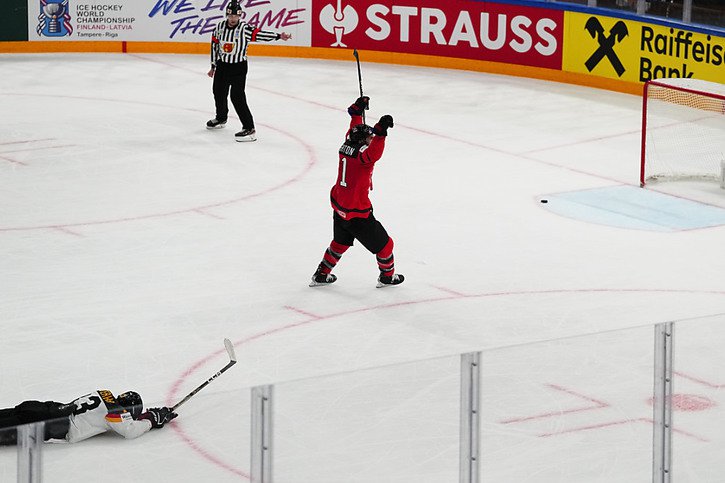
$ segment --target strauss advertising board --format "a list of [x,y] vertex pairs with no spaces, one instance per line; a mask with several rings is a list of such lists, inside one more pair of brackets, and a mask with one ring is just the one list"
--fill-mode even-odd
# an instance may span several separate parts
[[391,52],[433,55],[499,62],[555,69],[561,69],[564,11],[531,7],[460,0],[442,2],[433,0],[365,0],[359,1],[337,0],[333,1],[312,1],[312,16],[313,20],[311,46],[322,47],[353,48]]

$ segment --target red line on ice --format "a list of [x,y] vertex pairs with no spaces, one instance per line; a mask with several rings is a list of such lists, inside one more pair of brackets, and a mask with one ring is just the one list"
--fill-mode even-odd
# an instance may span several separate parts
[[[330,314],[325,316],[311,315],[310,319],[268,330],[249,336],[234,343],[235,346],[241,346],[261,338],[288,330],[305,326],[317,322],[327,321],[344,316],[384,309],[395,308],[406,306],[474,298],[483,298],[504,296],[583,293],[695,293],[721,295],[725,295],[725,291],[658,289],[551,289],[551,290],[517,291],[463,295],[458,294],[452,290],[446,290],[450,295],[445,296],[385,304]],[[177,420],[171,423],[177,434],[205,459],[233,473],[251,479],[246,473],[223,462],[198,446],[196,442],[185,433],[181,426],[181,422]],[[220,349],[194,363],[173,383],[166,399],[169,406],[173,405],[179,398],[177,393],[188,377],[213,358],[227,353],[225,349]],[[631,422],[630,419],[603,424],[577,428],[563,432],[538,435],[542,438],[568,432],[581,431],[606,427]],[[596,404],[607,404],[598,400],[552,384],[551,387],[585,399]],[[700,437],[681,430],[673,430],[679,433],[704,442],[709,442]],[[634,421],[652,422],[646,417]],[[287,306],[287,308],[300,313],[299,309]]]

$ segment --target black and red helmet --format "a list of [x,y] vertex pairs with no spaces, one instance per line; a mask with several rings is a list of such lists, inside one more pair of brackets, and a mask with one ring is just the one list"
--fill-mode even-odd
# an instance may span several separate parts
[[126,391],[116,397],[116,402],[131,414],[133,419],[137,419],[143,410],[143,404],[141,396],[137,393],[133,391]]
[[355,143],[364,143],[369,136],[373,135],[374,131],[373,127],[365,124],[358,124],[351,129],[348,136],[351,141]]

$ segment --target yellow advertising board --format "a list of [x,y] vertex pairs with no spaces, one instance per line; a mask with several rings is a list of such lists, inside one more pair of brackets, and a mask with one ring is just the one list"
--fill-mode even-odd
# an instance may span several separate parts
[[562,70],[570,72],[594,75],[632,82],[643,82],[657,78],[686,77],[725,83],[725,37],[705,34],[682,29],[604,16],[566,11]]

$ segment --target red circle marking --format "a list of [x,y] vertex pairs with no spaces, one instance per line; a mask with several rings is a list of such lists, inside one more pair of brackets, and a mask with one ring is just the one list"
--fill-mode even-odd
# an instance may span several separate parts
[[[290,132],[264,124],[259,124],[269,129],[276,131],[284,136],[288,137],[300,144],[307,153],[307,162],[304,168],[294,176],[276,185],[258,192],[232,199],[193,207],[165,212],[103,220],[98,220],[63,224],[63,223],[45,225],[12,227],[0,227],[0,232],[48,229],[58,229],[116,223],[172,216],[197,212],[228,205],[260,197],[283,188],[298,181],[310,171],[317,161],[313,147],[301,138]],[[141,101],[126,101],[115,99],[98,98],[66,95],[67,96],[52,96],[65,98],[111,102],[125,104],[135,104],[165,108],[172,108],[178,110],[207,113],[202,110]],[[15,94],[36,97],[48,97],[52,95],[47,94]]]
[[[311,316],[306,320],[270,329],[247,337],[233,343],[235,347],[247,344],[261,338],[292,329],[308,325],[315,322],[322,322],[348,315],[363,313],[375,310],[394,308],[405,306],[475,298],[486,298],[508,296],[554,294],[609,293],[637,293],[702,294],[725,295],[725,291],[661,289],[561,289],[500,292],[477,294],[464,294],[443,288],[437,287],[448,294],[439,297],[417,300],[399,302],[368,307],[322,316]],[[247,473],[224,462],[199,446],[194,439],[187,435],[183,429],[180,422],[176,420],[172,425],[174,432],[194,450],[210,462],[232,473],[247,479],[251,479]],[[179,399],[177,393],[187,378],[199,370],[205,363],[218,356],[226,353],[226,349],[220,349],[198,360],[185,370],[173,384],[166,398],[166,406],[171,406]],[[682,402],[681,407],[698,407],[703,406],[702,409],[689,409],[692,410],[703,410],[713,406],[714,402],[700,396],[690,396],[689,403]],[[700,406],[693,399],[700,398]],[[711,402],[710,406],[704,407],[706,401]]]

